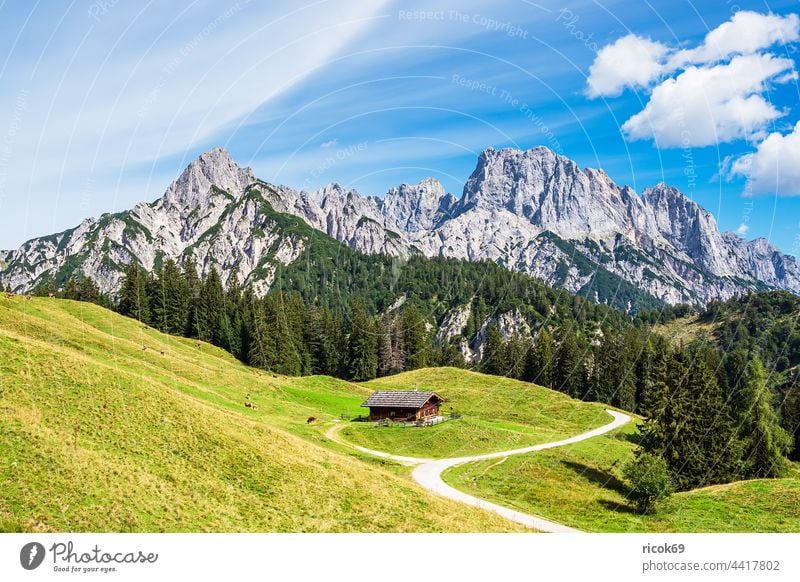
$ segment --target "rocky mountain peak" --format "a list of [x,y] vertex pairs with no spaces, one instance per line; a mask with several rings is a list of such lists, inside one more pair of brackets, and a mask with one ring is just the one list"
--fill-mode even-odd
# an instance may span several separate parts
[[713,216],[676,188],[670,186],[663,182],[659,182],[656,186],[643,190],[642,201],[644,206],[650,210],[655,218],[659,230],[663,236],[673,243],[684,241],[692,234],[700,235],[711,230],[717,232],[716,222]]
[[393,223],[406,232],[416,232],[433,229],[442,216],[448,213],[455,199],[448,195],[440,182],[433,178],[426,178],[415,185],[404,183],[395,188],[391,188],[382,201],[381,210],[386,219]]
[[[156,203],[137,205],[132,211],[86,221],[65,232],[29,241],[13,252],[0,252],[0,274],[6,287],[28,291],[40,280],[71,268],[93,277],[105,292],[117,290],[121,276],[120,266],[134,260],[151,269],[159,256],[179,259],[190,255],[204,269],[216,264],[227,274],[237,264],[241,277],[251,276],[260,293],[266,292],[272,280],[262,263],[266,261],[290,262],[303,247],[294,237],[269,228],[269,217],[252,206],[253,202],[242,196],[247,187],[255,183],[275,211],[299,216],[304,222],[358,251],[404,257],[416,254],[472,260],[493,260],[509,268],[527,272],[557,286],[631,309],[631,298],[649,307],[653,296],[671,303],[688,302],[701,304],[711,299],[726,298],[748,288],[773,287],[800,293],[800,262],[778,251],[765,240],[747,241],[732,233],[720,233],[713,216],[676,189],[662,183],[644,191],[641,199],[631,188],[618,186],[602,169],[580,169],[576,163],[543,146],[527,150],[486,148],[481,154],[459,201],[432,178],[391,189],[383,198],[364,196],[335,182],[310,193],[257,181],[249,168],[241,168],[219,147],[196,158]],[[272,256],[275,244],[284,250]]]
[[580,170],[575,162],[557,154],[548,148],[541,146],[524,151],[512,148],[495,149],[489,147],[481,153],[475,169],[465,184],[461,205],[462,212],[476,206],[496,210],[504,208],[520,215],[530,216],[533,209],[539,205],[541,196],[548,191],[549,186],[555,178],[564,177],[570,179],[580,174]]
[[213,193],[212,186],[226,192],[236,198],[240,197],[248,186],[256,180],[250,167],[242,168],[234,161],[227,150],[219,147],[202,154],[188,165],[177,180],[170,185],[161,201],[161,205],[166,208],[190,211],[207,205]]

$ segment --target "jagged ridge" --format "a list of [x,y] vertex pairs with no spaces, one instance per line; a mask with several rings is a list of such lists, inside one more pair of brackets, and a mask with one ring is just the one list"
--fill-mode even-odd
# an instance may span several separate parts
[[335,183],[309,193],[256,180],[250,168],[241,168],[219,147],[193,161],[160,199],[125,212],[85,220],[72,230],[28,241],[15,251],[0,251],[0,280],[15,291],[27,291],[47,277],[60,284],[77,271],[92,276],[107,293],[117,290],[124,265],[135,260],[149,270],[168,257],[179,260],[191,256],[204,272],[216,264],[226,280],[236,271],[240,282],[251,283],[260,295],[268,290],[277,264],[289,264],[303,251],[304,236],[277,224],[275,212],[297,216],[310,226],[363,253],[440,256],[471,260],[491,259],[508,268],[529,273],[553,285],[622,307],[635,308],[638,293],[672,303],[689,302],[701,305],[712,299],[726,299],[746,289],[778,288],[800,293],[800,268],[794,258],[781,253],[762,238],[748,242],[732,233],[720,233],[713,216],[675,189],[661,183],[637,196],[629,187],[616,185],[603,170],[580,169],[576,163],[541,146],[527,151],[489,148],[481,154],[459,200],[433,178],[391,189],[383,198],[366,197]]

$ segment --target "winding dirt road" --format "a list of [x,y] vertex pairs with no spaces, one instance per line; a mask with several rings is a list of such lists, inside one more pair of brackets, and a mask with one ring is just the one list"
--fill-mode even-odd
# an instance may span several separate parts
[[581,533],[579,530],[551,521],[492,503],[465,493],[447,485],[442,479],[441,475],[445,470],[466,463],[491,459],[502,459],[510,456],[528,453],[572,444],[607,433],[632,421],[629,415],[615,411],[606,410],[613,417],[613,421],[603,426],[569,438],[522,448],[471,456],[441,459],[427,459],[394,455],[353,445],[341,439],[336,433],[342,428],[342,424],[334,425],[325,435],[330,439],[365,453],[415,467],[412,473],[413,479],[424,488],[444,497],[493,512],[515,522],[540,531],[554,533]]

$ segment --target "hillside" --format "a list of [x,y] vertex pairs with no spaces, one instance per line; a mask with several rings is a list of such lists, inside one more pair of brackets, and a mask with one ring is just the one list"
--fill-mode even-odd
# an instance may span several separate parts
[[[171,337],[94,305],[63,300],[0,297],[0,422],[0,531],[509,531],[517,528],[497,517],[431,496],[391,467],[327,441],[318,427],[305,423],[310,414],[326,421],[343,413],[354,414],[368,389],[326,377],[288,378],[248,369],[221,350],[200,342]],[[248,392],[257,410],[244,408]]]
[[630,439],[636,429],[632,423],[612,434],[597,437],[571,446],[510,458],[500,464],[492,460],[457,467],[444,474],[444,478],[450,485],[494,502],[592,532],[800,532],[800,466],[795,464],[788,478],[742,481],[675,494],[661,507],[656,515],[639,515],[627,498],[621,469],[633,455],[634,446]]

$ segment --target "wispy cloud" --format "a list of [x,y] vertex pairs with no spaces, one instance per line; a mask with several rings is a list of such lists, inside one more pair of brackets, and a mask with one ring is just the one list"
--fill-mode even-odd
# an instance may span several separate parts
[[[0,84],[0,99],[10,104],[21,89],[27,92],[27,109],[37,115],[26,115],[10,156],[14,168],[5,181],[3,214],[17,219],[3,227],[4,235],[18,239],[71,225],[88,211],[75,202],[86,193],[87,178],[103,189],[92,195],[127,206],[133,201],[156,194],[164,185],[163,178],[175,172],[220,130],[310,75],[378,19],[386,1],[358,0],[344,4],[319,0],[304,5],[282,6],[240,0],[236,2],[193,4],[189,7],[116,3],[100,13],[65,5],[63,9],[20,6],[2,11],[5,22],[19,22],[21,39]],[[51,212],[51,221],[24,219],[29,201]],[[7,110],[0,112],[0,128],[11,123]],[[163,168],[159,161],[174,159],[172,168]],[[126,195],[138,189],[140,193],[132,201]],[[26,9],[37,10],[30,19]],[[41,46],[42,35],[50,41]]]

